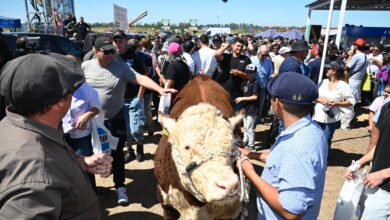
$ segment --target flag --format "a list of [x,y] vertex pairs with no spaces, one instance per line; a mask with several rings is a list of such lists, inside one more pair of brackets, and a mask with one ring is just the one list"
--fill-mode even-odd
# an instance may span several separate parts
[[57,9],[54,8],[54,20],[56,28],[61,28],[62,24],[60,16],[57,10]]

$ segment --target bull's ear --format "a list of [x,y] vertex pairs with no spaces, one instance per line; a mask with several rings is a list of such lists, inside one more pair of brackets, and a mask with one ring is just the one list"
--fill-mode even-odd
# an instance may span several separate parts
[[242,122],[244,115],[243,113],[239,113],[239,114],[228,119],[230,123],[231,129],[234,130],[237,125],[238,125]]
[[173,130],[175,126],[176,122],[175,120],[170,118],[166,115],[159,111],[158,113],[158,117],[160,122],[164,129],[165,128],[168,132],[169,133],[171,133]]

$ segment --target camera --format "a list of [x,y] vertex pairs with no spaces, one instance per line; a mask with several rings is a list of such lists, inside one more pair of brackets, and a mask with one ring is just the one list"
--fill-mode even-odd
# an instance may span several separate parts
[[40,37],[33,37],[22,35],[20,36],[18,36],[16,40],[16,48],[18,56],[34,53],[37,51],[38,51]]
[[334,118],[335,116],[333,112],[332,113],[332,108],[334,108],[328,105],[324,105],[323,110],[328,116]]
[[234,44],[234,43],[236,39],[233,37],[229,37],[227,40],[227,42],[229,45]]

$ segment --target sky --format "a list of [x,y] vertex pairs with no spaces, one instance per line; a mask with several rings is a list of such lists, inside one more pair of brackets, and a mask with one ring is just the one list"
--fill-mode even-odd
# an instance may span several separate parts
[[[113,22],[113,3],[127,8],[129,20],[146,10],[148,11],[148,15],[139,22],[144,23],[153,23],[161,21],[161,19],[170,19],[171,23],[187,22],[191,19],[197,19],[199,24],[212,24],[245,23],[263,26],[305,26],[307,22],[308,9],[304,7],[315,0],[228,0],[227,4],[219,0],[198,0],[194,1],[182,0],[79,0],[74,0],[76,17],[83,16],[88,23],[103,22]],[[379,27],[389,27],[390,12],[382,12],[346,11],[345,24]],[[24,0],[0,0],[0,16],[19,18],[25,23],[26,20]],[[325,26],[327,22],[328,11],[312,11],[311,24],[317,24]],[[332,22],[332,26],[336,27],[338,22],[339,12],[334,10]]]

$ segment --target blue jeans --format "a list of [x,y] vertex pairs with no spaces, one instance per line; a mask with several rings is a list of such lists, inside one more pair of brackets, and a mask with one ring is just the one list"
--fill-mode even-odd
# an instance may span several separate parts
[[124,117],[126,126],[126,141],[129,143],[138,142],[136,143],[143,142],[144,138],[143,132],[143,128],[145,124],[144,103],[144,99],[139,97],[135,97],[137,98],[129,99],[125,99],[124,113]]
[[92,153],[92,148],[91,135],[88,135],[84,137],[78,138],[71,138],[70,136],[66,135],[65,138],[67,142],[74,151],[77,156],[90,156],[94,153]]
[[333,135],[336,129],[340,127],[340,121],[336,121],[338,122],[328,123],[323,123],[317,122],[319,126],[323,129],[324,134],[328,142],[329,149],[330,149],[331,143],[331,141],[333,137]]
[[149,130],[147,131],[152,131],[154,130],[153,123],[153,117],[151,109],[152,98],[153,94],[151,93],[149,93],[144,95],[144,111],[146,119],[146,121],[145,128]]
[[248,143],[248,147],[252,147],[253,148],[255,144],[255,135],[256,119],[256,115],[254,114],[246,114],[243,119],[244,129],[244,136],[243,141]]

